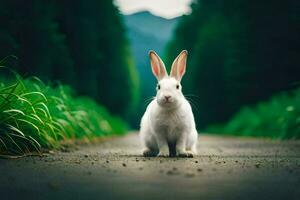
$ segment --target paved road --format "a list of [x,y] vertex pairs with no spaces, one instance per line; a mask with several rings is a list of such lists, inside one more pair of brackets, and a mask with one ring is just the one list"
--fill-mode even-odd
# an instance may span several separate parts
[[139,199],[153,200],[160,199],[185,199],[218,199],[222,200],[231,199],[290,199],[300,199],[300,141],[290,141],[284,142],[246,138],[224,137],[208,135],[200,135],[198,149],[200,154],[193,158],[169,158],[165,157],[149,158],[141,158],[139,141],[136,134],[129,134],[124,137],[111,139],[96,145],[82,146],[77,150],[72,152],[59,152],[42,157],[28,157],[19,159],[7,160],[0,159],[0,200],[13,199],[73,199],[126,199],[130,200]]

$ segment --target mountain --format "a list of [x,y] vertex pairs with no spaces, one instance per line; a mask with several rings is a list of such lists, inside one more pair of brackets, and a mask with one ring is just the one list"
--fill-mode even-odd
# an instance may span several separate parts
[[131,45],[133,56],[139,75],[140,79],[141,95],[141,102],[140,111],[139,115],[141,115],[145,108],[144,101],[148,98],[155,95],[155,89],[156,81],[151,71],[149,59],[148,54],[149,50],[155,50],[163,59],[164,55],[164,50],[169,40],[172,38],[173,32],[180,18],[180,17],[169,19],[164,18],[156,16],[147,11],[143,11],[129,15],[125,15],[123,16],[126,28],[127,28],[127,35],[129,39]]
[[140,12],[125,16],[125,22],[129,29],[133,29],[137,30],[141,33],[147,35],[151,35],[159,39],[161,39],[165,41],[169,40],[172,34],[173,30],[177,23],[179,18],[168,19],[157,16],[154,15],[147,11],[142,11],[144,12]]

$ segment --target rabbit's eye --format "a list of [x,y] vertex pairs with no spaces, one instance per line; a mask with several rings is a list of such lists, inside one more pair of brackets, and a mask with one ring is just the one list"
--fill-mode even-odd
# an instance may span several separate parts
[[179,85],[177,83],[176,88],[177,89],[179,89]]
[[160,89],[160,85],[157,85],[157,89],[159,90]]

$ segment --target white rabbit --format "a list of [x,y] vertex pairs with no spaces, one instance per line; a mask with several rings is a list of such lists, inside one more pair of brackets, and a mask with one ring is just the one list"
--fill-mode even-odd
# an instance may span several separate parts
[[152,71],[158,81],[157,88],[157,95],[148,106],[141,120],[140,135],[144,147],[143,154],[145,156],[153,156],[162,155],[162,148],[167,145],[169,149],[169,156],[193,157],[196,153],[197,137],[197,133],[195,125],[193,113],[190,105],[182,93],[180,81],[186,70],[187,51],[183,50],[174,61],[171,69],[170,76],[168,76],[164,63],[154,51],[150,51],[149,54]]

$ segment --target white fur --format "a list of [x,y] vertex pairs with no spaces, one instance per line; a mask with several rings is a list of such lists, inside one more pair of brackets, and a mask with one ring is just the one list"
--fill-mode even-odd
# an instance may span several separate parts
[[[163,147],[167,145],[169,146],[169,155],[174,156],[176,155],[186,157],[191,157],[196,154],[197,137],[197,133],[195,125],[194,118],[190,104],[185,98],[181,91],[180,81],[185,71],[185,63],[181,62],[183,58],[186,59],[187,54],[186,50],[183,56],[183,52],[176,58],[172,66],[172,76],[168,76],[165,70],[163,63],[158,56],[154,52],[150,52],[150,56],[152,68],[154,74],[157,78],[160,89],[157,88],[157,95],[148,106],[142,118],[141,122],[140,135],[144,150],[143,152],[144,156],[155,156],[163,154],[162,151]],[[163,75],[155,73],[157,71],[164,74]],[[180,70],[182,74],[175,73]],[[171,96],[167,100],[165,96]],[[154,67],[159,67],[159,70],[158,70]],[[175,67],[184,67],[179,69]]]

